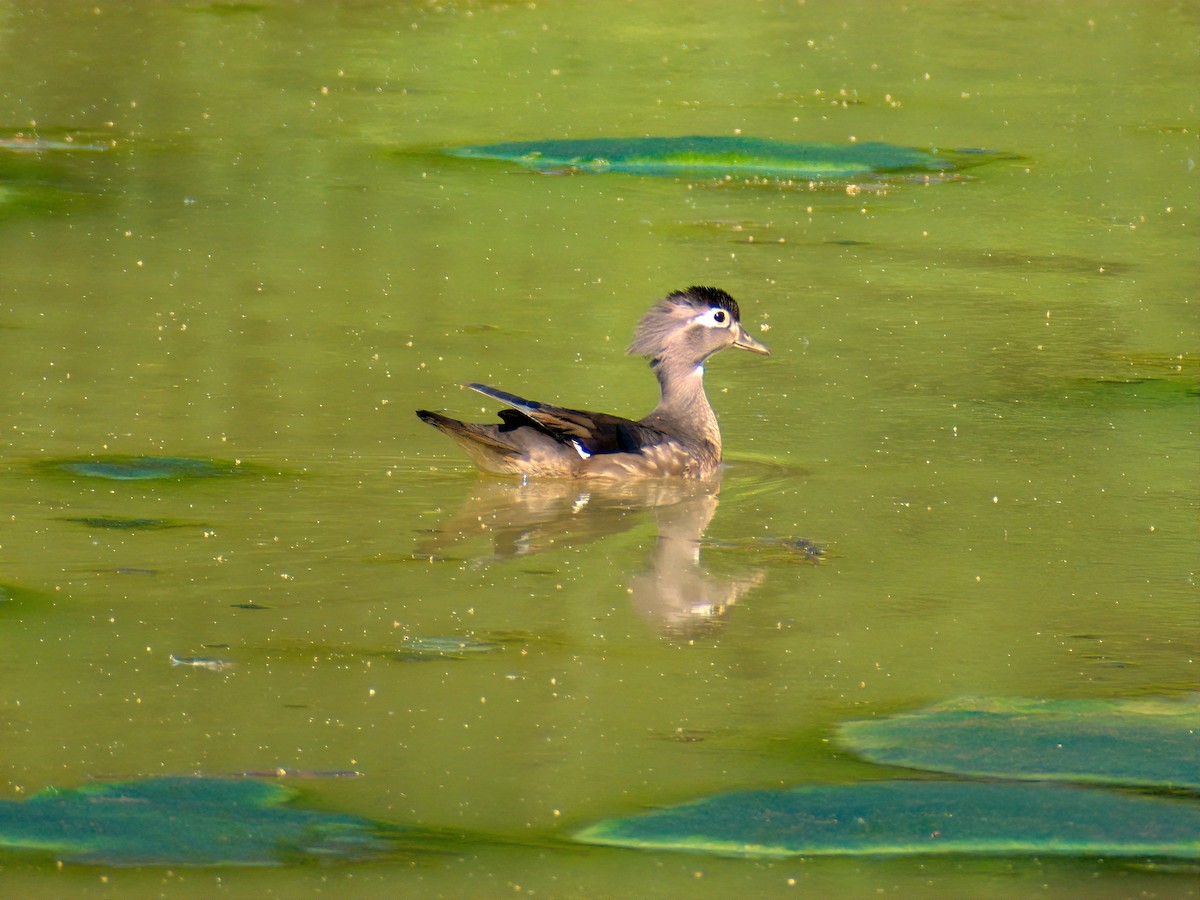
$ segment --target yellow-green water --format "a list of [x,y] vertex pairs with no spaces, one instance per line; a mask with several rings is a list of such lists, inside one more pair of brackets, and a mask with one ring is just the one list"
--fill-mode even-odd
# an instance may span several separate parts
[[[969,694],[1042,697],[1188,696],[1197,692],[1197,209],[1196,6],[1184,3],[602,3],[0,4],[0,128],[84,131],[110,150],[46,155],[44,180],[79,195],[47,212],[0,205],[0,581],[26,590],[0,610],[0,797],[112,775],[357,770],[356,780],[295,779],[315,807],[496,836],[461,854],[385,864],[241,870],[110,870],[5,856],[0,877],[15,896],[661,897],[802,896],[1189,896],[1194,877],[1087,859],[744,860],[563,847],[554,840],[598,819],[732,789],[887,777],[830,742],[835,724]],[[478,380],[548,401],[641,416],[655,401],[654,378],[623,351],[637,318],[657,296],[694,282],[727,288],[774,356],[722,355],[707,370],[730,462],[718,497],[605,496],[481,481],[445,439],[411,415],[416,406],[487,419],[495,406],[455,385]],[[550,177],[436,155],[438,147],[519,139],[737,133],[780,139],[996,149],[1019,155],[956,183],[822,191],[614,176]],[[104,453],[212,457],[257,467],[246,477],[175,483],[72,479],[37,468],[43,460]],[[499,651],[432,663],[388,658],[409,639],[449,636],[498,642]],[[680,625],[680,596],[735,601],[716,624]],[[169,530],[112,530],[65,520],[93,516],[171,519]],[[799,537],[829,548],[815,567],[779,548]],[[230,658],[224,672],[170,665],[170,655]]]

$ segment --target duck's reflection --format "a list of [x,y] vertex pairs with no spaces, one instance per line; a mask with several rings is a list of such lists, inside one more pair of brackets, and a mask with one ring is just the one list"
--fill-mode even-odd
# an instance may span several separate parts
[[703,567],[701,556],[702,538],[717,509],[720,481],[651,480],[610,485],[569,480],[549,480],[523,483],[480,478],[461,510],[423,538],[416,553],[432,559],[461,556],[473,538],[484,537],[484,550],[466,557],[473,565],[527,556],[546,551],[579,545],[630,530],[652,518],[658,534],[644,569],[630,576],[627,585],[634,608],[669,637],[693,638],[716,626],[744,594],[765,579],[765,571],[755,570],[732,577],[714,576]]
[[647,568],[630,579],[629,588],[634,606],[646,618],[656,623],[666,633],[683,637],[695,637],[721,622],[727,611],[749,590],[764,580],[766,572],[754,569],[736,577],[716,577],[705,570],[701,562],[701,540],[716,511],[719,486],[711,485],[712,490],[669,505],[657,506],[654,511],[658,534]]

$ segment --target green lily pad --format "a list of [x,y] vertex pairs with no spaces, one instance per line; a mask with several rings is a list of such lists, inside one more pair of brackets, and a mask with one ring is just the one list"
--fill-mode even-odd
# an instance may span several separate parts
[[196,458],[115,455],[106,457],[88,457],[50,460],[41,464],[41,468],[88,477],[124,481],[147,480],[176,480],[218,477],[232,475],[244,470],[236,463]]
[[171,777],[116,783],[94,783],[75,789],[49,788],[24,801],[0,801],[0,847],[52,853],[58,860],[110,866],[170,865],[175,866],[248,865],[276,865],[304,858],[355,860],[375,858],[394,852],[403,830],[357,817],[297,809],[286,805],[297,793],[283,785],[258,781],[195,777]]
[[727,176],[826,181],[901,174],[942,174],[984,161],[997,154],[941,153],[882,143],[833,144],[784,142],[750,137],[688,136],[684,137],[617,138],[515,142],[459,147],[445,151],[453,156],[514,162],[538,171],[617,172],[645,175],[687,175],[719,178]]
[[844,745],[872,762],[965,775],[1044,780],[1063,780],[1200,790],[1200,709],[1195,702],[1155,700],[1130,701],[1092,700],[964,699],[909,715],[842,724],[837,734]]
[[970,854],[1153,857],[1200,859],[1200,804],[1086,788],[1050,784],[894,781],[743,792],[713,797],[638,816],[603,821],[575,835],[581,842],[635,848],[695,851],[747,857],[779,857],[801,855]]

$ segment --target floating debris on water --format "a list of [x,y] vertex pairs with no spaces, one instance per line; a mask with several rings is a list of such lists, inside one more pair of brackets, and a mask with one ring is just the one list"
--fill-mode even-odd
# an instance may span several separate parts
[[399,661],[428,661],[438,659],[461,659],[471,655],[495,652],[501,649],[501,645],[497,643],[458,637],[436,637],[404,637],[401,648],[380,652],[375,655]]
[[61,520],[96,528],[119,530],[157,530],[184,527],[185,523],[165,519],[145,518],[121,518],[102,516],[93,516],[89,517],[69,517]]
[[695,743],[702,742],[713,736],[714,732],[710,730],[684,727],[680,726],[665,734],[661,733],[655,735],[657,739],[680,743]]
[[0,130],[0,150],[18,153],[77,152],[102,152],[110,149],[116,145],[116,141],[108,136],[71,129],[56,129],[31,131],[21,130]]
[[829,552],[827,547],[813,540],[801,537],[757,537],[733,541],[705,541],[703,546],[718,551],[732,551],[752,553],[757,561],[797,562],[814,564],[819,564],[827,558]]
[[356,770],[313,770],[291,769],[283,767],[267,770],[247,771],[236,773],[236,777],[255,778],[282,778],[305,779],[350,779],[362,777],[362,773]]
[[506,646],[523,638],[489,635],[487,640],[457,636],[407,637],[401,638],[398,645],[359,646],[351,644],[326,644],[291,639],[276,640],[261,648],[242,648],[241,652],[260,652],[274,659],[284,659],[305,663],[360,661],[369,667],[374,659],[402,662],[426,662],[440,660],[462,660],[468,657],[498,652]]
[[827,551],[823,545],[806,538],[780,538],[775,542],[777,546],[803,561],[818,563],[825,558]]
[[169,656],[170,662],[173,666],[187,666],[215,671],[223,671],[234,667],[235,663],[231,660],[213,657],[179,657],[171,653]]
[[363,773],[357,770],[319,770],[295,769],[282,766],[269,769],[208,773],[118,775],[108,774],[92,774],[88,780],[95,782],[124,782],[136,779],[141,780],[171,778],[251,779],[351,779],[363,777]]

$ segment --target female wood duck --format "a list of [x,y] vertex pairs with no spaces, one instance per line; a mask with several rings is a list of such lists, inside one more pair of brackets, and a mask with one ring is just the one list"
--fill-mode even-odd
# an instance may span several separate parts
[[563,408],[525,399],[479,383],[469,387],[510,406],[499,411],[500,425],[465,423],[427,410],[417,410],[418,417],[447,434],[468,453],[480,470],[498,474],[547,477],[594,477],[616,479],[671,476],[706,479],[719,468],[722,448],[719,426],[703,389],[704,364],[709,356],[729,346],[769,356],[769,350],[748,334],[741,324],[738,303],[725,291],[710,287],[692,287],[673,293],[656,304],[640,321],[628,353],[647,357],[660,383],[661,400],[654,410],[638,422],[613,415]]

